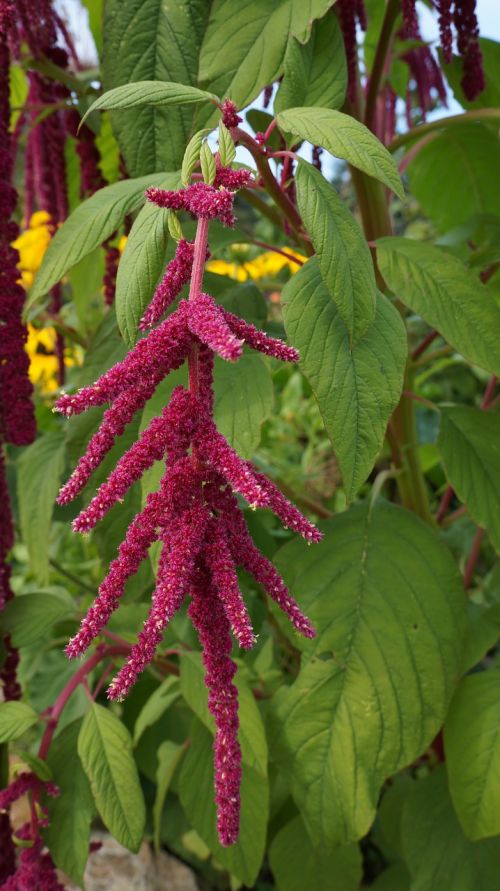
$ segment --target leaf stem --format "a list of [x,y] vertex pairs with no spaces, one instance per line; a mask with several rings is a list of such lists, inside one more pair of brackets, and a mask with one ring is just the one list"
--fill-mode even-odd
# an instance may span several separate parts
[[[193,262],[192,272],[189,293],[189,300],[194,300],[199,296],[201,292],[208,240],[208,226],[209,224],[207,219],[199,218],[196,231]],[[194,395],[198,395],[199,386],[198,347],[195,344],[192,348],[188,358],[189,380],[190,391]]]
[[466,591],[471,587],[476,567],[480,554],[481,545],[485,532],[483,528],[478,528],[475,534],[468,559],[464,571],[464,587]]

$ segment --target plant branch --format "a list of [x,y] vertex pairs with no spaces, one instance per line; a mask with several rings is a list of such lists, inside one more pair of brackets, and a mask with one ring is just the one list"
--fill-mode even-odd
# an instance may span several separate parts
[[388,151],[393,153],[403,146],[414,141],[429,133],[439,130],[447,129],[449,127],[460,126],[466,123],[477,121],[500,121],[500,109],[496,108],[488,108],[484,109],[473,110],[443,118],[420,125],[395,138],[388,147]]
[[389,0],[386,9],[375,54],[372,70],[370,74],[366,103],[365,116],[365,124],[369,129],[373,129],[377,99],[392,39],[393,31],[400,12],[400,5],[399,0]]
[[481,545],[485,532],[483,528],[478,528],[475,534],[468,559],[464,571],[464,587],[466,591],[471,587],[476,567],[480,554]]
[[56,560],[49,558],[49,564],[62,576],[66,578],[79,588],[84,590],[95,596],[95,588],[83,581],[59,564]]

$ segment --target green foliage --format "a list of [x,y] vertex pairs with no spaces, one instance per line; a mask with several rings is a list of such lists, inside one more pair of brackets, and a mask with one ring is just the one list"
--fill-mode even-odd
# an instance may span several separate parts
[[461,666],[461,649],[465,628],[464,602],[460,579],[451,555],[431,530],[409,512],[378,500],[373,506],[358,506],[332,520],[316,554],[298,541],[291,542],[278,554],[277,565],[320,631],[294,684],[277,698],[277,730],[281,762],[288,773],[295,801],[313,839],[340,845],[360,838],[371,826],[383,780],[410,763],[425,750],[442,724]]
[[319,106],[338,109],[344,104],[347,79],[345,54],[341,32],[336,15],[330,11],[322,20],[313,24],[310,38],[306,44],[291,35],[289,40],[284,61],[284,74],[275,101],[275,109],[278,113],[288,108],[300,106]]
[[278,123],[281,128],[326,149],[335,156],[343,159],[363,172],[385,184],[395,192],[400,198],[404,199],[404,192],[396,166],[393,159],[385,148],[361,122],[341,112],[331,109],[312,107],[288,109],[278,114]]
[[19,461],[18,470],[18,492],[20,521],[23,537],[28,550],[32,572],[41,585],[47,583],[49,568],[49,545],[51,526],[51,519],[65,461],[64,436],[62,430],[57,430],[40,438],[24,451]]
[[329,0],[310,0],[305,4],[300,0],[278,0],[271,11],[267,0],[258,0],[245,5],[245,28],[241,27],[240,15],[242,8],[239,0],[213,0],[210,15],[201,51],[199,75],[200,82],[222,95],[227,95],[241,108],[249,104],[267,84],[272,83],[282,72],[288,38],[289,34],[305,42],[314,19],[323,17],[331,5]]
[[[439,231],[445,232],[467,222],[474,214],[497,213],[500,203],[500,185],[496,177],[492,179],[491,171],[500,165],[500,147],[496,134],[486,126],[475,122],[473,125],[445,129],[420,149],[411,162],[408,169],[411,189],[425,213],[435,224]],[[439,189],[435,189],[437,177],[439,181]]]
[[83,885],[83,875],[89,852],[91,822],[95,814],[95,807],[88,779],[82,767],[77,751],[77,744],[81,726],[81,720],[77,720],[65,727],[56,737],[51,747],[48,762],[51,768],[53,779],[59,789],[59,794],[50,807],[51,822],[45,833],[45,839],[55,864],[77,884]]
[[[178,83],[186,86],[191,97],[195,96],[188,89],[196,86],[198,71],[200,48],[210,7],[206,0],[190,0],[165,6],[162,0],[110,0],[105,4],[103,73],[103,83],[107,91],[137,80]],[[113,127],[131,175],[138,176],[156,171],[179,169],[186,145],[196,127],[195,122],[200,110],[198,105],[176,105],[164,106],[144,105],[136,110],[122,111],[112,114]]]
[[44,639],[51,629],[72,611],[73,603],[71,599],[47,592],[38,592],[16,597],[9,601],[4,610],[0,615],[0,627],[4,633],[8,633],[16,647],[23,647],[30,646]]
[[441,424],[438,445],[442,455],[448,478],[461,499],[466,504],[476,522],[487,529],[496,550],[500,553],[500,518],[498,510],[500,495],[500,414],[483,412],[478,409],[461,406],[443,409],[441,415]]
[[0,744],[17,739],[38,722],[38,714],[27,703],[14,701],[0,702]]
[[383,295],[378,295],[375,320],[361,338],[352,344],[350,334],[339,314],[331,292],[322,278],[318,262],[313,258],[288,283],[283,294],[286,329],[291,342],[299,349],[301,356],[300,364],[317,400],[341,470],[347,497],[351,499],[366,479],[382,446],[388,419],[397,404],[401,392],[406,354],[406,342],[404,328],[396,310]]
[[500,324],[500,308],[491,295],[474,274],[467,269],[459,259],[433,246],[402,238],[382,238],[377,243],[377,258],[382,274],[391,290],[430,325],[440,331],[445,339],[469,361],[494,373],[500,373],[500,351],[496,334]]
[[114,233],[121,224],[125,216],[141,206],[144,200],[144,190],[149,186],[161,186],[165,180],[165,174],[154,176],[148,176],[133,180],[124,180],[100,190],[75,210],[57,232],[50,243],[41,268],[36,278],[36,282],[30,294],[30,305],[48,292],[52,287],[60,281],[64,274]]
[[500,836],[500,815],[498,809],[500,769],[500,672],[495,670],[476,674],[463,678],[454,696],[445,726],[445,742],[450,792],[457,815],[467,837],[473,841],[491,836]]
[[478,842],[469,842],[462,831],[451,802],[447,788],[445,768],[440,768],[418,783],[405,807],[403,815],[403,842],[406,860],[411,877],[411,891],[437,891],[447,885],[457,891],[494,891],[500,866],[500,839],[489,839]]
[[145,818],[145,807],[136,767],[132,754],[132,741],[126,728],[112,712],[97,704],[93,704],[85,717],[78,736],[78,753],[89,781],[96,806],[105,825],[118,841],[133,852],[138,850],[143,838]]
[[321,887],[329,888],[333,891],[358,891],[361,875],[360,851],[356,845],[349,845],[331,849],[323,847],[315,848],[300,817],[296,817],[280,830],[275,837],[270,848],[270,864],[279,891],[301,891],[305,888]]

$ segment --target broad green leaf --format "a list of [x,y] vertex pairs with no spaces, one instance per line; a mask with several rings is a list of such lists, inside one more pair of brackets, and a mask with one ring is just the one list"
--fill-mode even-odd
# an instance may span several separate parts
[[[120,331],[127,345],[132,348],[138,338],[138,324],[147,306],[151,300],[156,286],[164,269],[168,239],[168,210],[147,202],[138,215],[129,234],[118,268],[115,300],[117,320]],[[178,187],[178,174],[174,173],[166,177],[161,186],[172,189]]]
[[500,308],[495,302],[490,290],[454,256],[433,246],[401,237],[381,238],[377,242],[377,259],[383,277],[393,292],[432,327],[437,329],[448,343],[470,362],[500,375],[500,350],[498,336],[500,328]]
[[158,174],[118,182],[101,189],[80,205],[76,209],[58,230],[50,243],[30,294],[28,305],[32,305],[38,299],[50,291],[53,286],[61,280],[65,273],[115,232],[126,215],[137,209],[144,202],[144,190],[150,186],[160,186],[165,178],[165,174]]
[[157,722],[169,707],[180,696],[179,682],[176,677],[170,676],[165,679],[156,689],[147,700],[143,706],[136,719],[134,727],[134,745],[137,745],[142,735],[146,729]]
[[15,647],[23,647],[30,646],[43,639],[49,637],[55,625],[72,611],[72,603],[59,596],[45,592],[40,592],[17,596],[8,602],[4,610],[0,615],[0,629],[9,633]]
[[290,341],[300,352],[300,366],[311,385],[339,463],[348,500],[352,498],[369,474],[383,443],[388,420],[400,397],[407,351],[405,330],[397,311],[381,293],[377,295],[375,319],[360,339],[352,345],[349,333],[321,276],[318,261],[314,257],[286,285],[282,293],[285,327]]
[[364,836],[373,821],[382,784],[385,779],[415,760],[428,746],[442,724],[460,670],[465,626],[465,600],[460,576],[453,558],[434,532],[412,513],[381,500],[371,506],[365,503],[337,516],[325,526],[325,541],[310,548],[297,540],[288,544],[277,554],[276,563],[295,597],[318,629],[318,638],[305,647],[309,656],[293,685],[279,694],[277,709],[277,752],[291,783],[292,794],[313,839],[330,844],[346,843]]
[[463,76],[463,59],[455,55],[450,64],[444,64],[443,68],[447,79],[459,104],[466,109],[495,108],[500,108],[500,81],[499,77],[500,65],[500,43],[492,39],[480,38],[479,43],[482,56],[482,61],[485,78],[485,87],[474,101],[468,100],[464,95],[460,82]]
[[489,650],[495,646],[500,636],[500,616],[497,609],[483,604],[479,604],[469,600],[467,605],[468,613],[468,631],[464,647],[462,669],[464,673],[469,671],[483,659]]
[[471,407],[458,406],[442,409],[438,446],[444,461],[447,478],[459,497],[467,507],[473,519],[480,525],[486,528],[497,551],[500,552],[500,514],[499,510],[500,496],[500,415],[494,412],[487,412]]
[[363,124],[352,117],[336,110],[316,107],[298,107],[285,110],[278,115],[278,124],[280,128],[312,143],[323,147],[333,155],[340,158],[391,188],[403,201],[404,192],[398,171],[393,158],[382,144]]
[[370,887],[375,891],[411,891],[410,886],[410,877],[405,867],[401,864],[390,866],[381,873]]
[[38,721],[38,716],[32,707],[23,702],[13,701],[0,702],[0,744],[14,740],[20,737]]
[[28,549],[31,569],[37,580],[43,585],[48,581],[49,565],[49,557],[48,553],[51,527],[51,520],[65,462],[65,446],[64,433],[62,429],[42,436],[24,450],[18,462],[18,493],[20,522],[23,539]]
[[161,845],[161,826],[162,814],[165,801],[173,776],[187,748],[166,739],[159,747],[157,754],[158,759],[157,778],[157,786],[156,795],[152,811],[154,832],[154,841],[155,849],[159,852]]
[[84,337],[88,337],[95,331],[103,317],[105,311],[103,297],[103,282],[105,271],[105,250],[99,246],[80,260],[77,264],[68,271],[68,280],[71,287],[71,298],[78,318],[79,330]]
[[236,155],[236,148],[229,131],[221,121],[218,130],[218,140],[220,163],[224,166],[230,166],[234,160]]
[[181,182],[183,186],[187,186],[199,160],[201,147],[205,136],[211,131],[208,129],[202,129],[193,135],[186,148],[182,159],[181,172]]
[[411,891],[442,891],[448,889],[455,891],[497,891],[500,868],[500,838],[470,842],[463,833],[453,808],[447,785],[446,769],[442,766],[424,779],[419,781],[413,793],[407,802],[403,814],[403,839],[406,861],[411,877]]
[[[238,687],[240,728],[239,737],[244,762],[262,776],[267,776],[267,743],[262,718],[254,697],[248,687],[242,679],[237,677],[236,682]],[[193,652],[187,652],[182,656],[181,667],[181,692],[189,706],[196,715],[213,734],[215,730],[214,720],[208,709],[207,690],[204,681],[204,671],[200,654]]]
[[[185,0],[181,3],[166,3],[162,0],[107,0],[105,7],[105,38],[103,64],[103,81],[105,89],[109,90],[139,80],[153,81],[160,85],[169,81],[186,86],[192,98],[197,95],[189,90],[197,85],[200,49],[211,5],[204,0]],[[180,169],[187,142],[198,127],[195,123],[203,105],[193,104],[162,106],[149,105],[111,113],[113,127],[130,173],[135,176],[154,171]]]
[[157,106],[164,107],[204,102],[218,102],[218,97],[213,94],[194,87],[172,82],[165,82],[153,80],[144,80],[119,86],[106,92],[92,103],[82,119],[82,124],[91,112],[102,110],[110,110],[134,108],[144,106]]
[[210,185],[214,183],[216,175],[216,168],[214,156],[206,141],[202,143],[200,151],[200,166],[204,182]]
[[251,458],[260,441],[262,423],[271,413],[274,399],[272,379],[265,361],[254,352],[246,351],[237,364],[232,364],[216,359],[215,366],[215,420],[219,430],[242,457]]
[[222,95],[228,95],[240,109],[246,107],[267,84],[272,83],[282,73],[287,41],[290,34],[302,40],[307,39],[312,22],[325,14],[332,3],[326,0],[276,0],[270,8],[269,0],[214,0],[201,52],[199,76],[201,82]]
[[227,848],[222,847],[217,839],[213,784],[213,739],[211,733],[200,724],[196,724],[191,740],[191,744],[183,761],[178,782],[180,800],[189,822],[209,848],[218,864],[235,876],[246,886],[253,887],[261,866],[265,852],[269,803],[269,790],[267,778],[244,762],[241,789],[241,817],[239,838],[236,844]]
[[318,106],[334,108],[340,108],[344,103],[347,80],[346,62],[343,38],[335,11],[331,11],[320,21],[313,24],[310,39],[305,45],[292,36],[289,40],[284,61],[284,74],[274,104],[275,111],[279,112],[291,107],[308,106]]
[[314,846],[299,815],[284,826],[273,839],[269,852],[270,865],[275,879],[278,891],[304,891],[304,889],[329,889],[329,891],[358,891],[362,875],[360,850],[355,844],[340,847]]
[[444,731],[447,770],[451,795],[456,812],[467,837],[474,841],[491,836],[500,836],[500,671],[493,669],[473,674],[463,678],[453,698]]
[[498,177],[492,176],[492,171],[500,167],[500,144],[496,134],[488,127],[476,122],[462,127],[450,127],[437,135],[417,152],[408,167],[408,174],[411,191],[417,199],[425,215],[429,216],[441,233],[466,223],[472,216],[479,214],[496,213],[500,205],[500,182]]
[[97,808],[104,823],[116,840],[133,852],[137,852],[143,839],[145,820],[145,806],[136,766],[132,754],[132,741],[128,731],[120,720],[108,709],[94,703],[84,719],[78,739],[78,753],[89,781]]
[[300,161],[296,178],[298,205],[306,228],[310,235],[315,248],[322,277],[352,340],[357,341],[374,321],[376,310],[377,289],[371,256],[366,240],[356,220],[337,194],[334,186],[327,182],[322,173],[306,162]]
[[83,886],[83,876],[89,853],[90,833],[91,823],[95,813],[94,803],[89,783],[77,753],[77,742],[82,720],[77,720],[66,726],[54,739],[49,750],[48,762],[53,774],[53,779],[60,791],[59,796],[49,802],[50,822],[44,836],[55,864],[78,885]]

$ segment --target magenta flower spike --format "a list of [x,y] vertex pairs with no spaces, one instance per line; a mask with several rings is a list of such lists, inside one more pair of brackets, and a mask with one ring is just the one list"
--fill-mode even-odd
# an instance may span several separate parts
[[[147,402],[162,379],[187,360],[189,368],[189,388],[176,387],[168,404],[140,435],[74,522],[74,530],[88,533],[155,461],[165,461],[165,471],[158,490],[148,496],[145,507],[132,522],[94,602],[65,651],[71,657],[80,656],[101,632],[120,601],[126,582],[136,572],[154,541],[163,544],[150,611],[128,658],[107,692],[111,699],[122,699],[154,658],[169,622],[189,596],[188,612],[198,632],[203,652],[209,707],[215,719],[215,789],[219,838],[223,846],[235,843],[239,829],[241,754],[238,739],[238,692],[232,681],[237,668],[231,658],[231,631],[242,649],[250,649],[257,640],[238,584],[237,565],[247,569],[288,616],[296,630],[307,637],[314,637],[314,629],[293,599],[276,569],[255,547],[234,493],[241,495],[252,506],[269,508],[289,527],[309,541],[320,541],[321,533],[293,506],[270,480],[239,456],[217,429],[213,420],[213,369],[215,352],[227,361],[238,361],[244,344],[283,361],[298,361],[298,352],[223,309],[202,288],[204,264],[207,258],[209,220],[218,219],[228,226],[233,224],[234,188],[249,184],[249,173],[218,166],[216,186],[198,182],[176,191],[149,189],[146,197],[158,206],[187,211],[199,218],[194,245],[182,240],[140,323],[141,330],[155,324],[189,278],[189,299],[180,302],[176,310],[138,342],[125,359],[101,376],[95,384],[59,398],[56,409],[69,416],[96,405],[111,404],[70,480],[63,486],[58,500],[63,504],[75,498],[135,413]],[[224,113],[234,128],[237,115],[232,103],[224,103]]]

